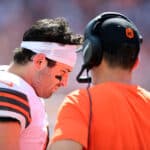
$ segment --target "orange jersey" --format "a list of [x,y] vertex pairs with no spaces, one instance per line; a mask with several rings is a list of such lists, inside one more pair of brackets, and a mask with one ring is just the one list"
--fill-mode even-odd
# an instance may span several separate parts
[[119,83],[108,82],[94,86],[89,89],[92,101],[92,117],[90,133],[90,146],[91,147],[87,148],[88,142],[89,111],[89,98],[86,90],[77,90],[69,94],[65,99],[59,110],[58,117],[56,123],[54,134],[52,138],[51,143],[58,140],[67,139],[76,141],[83,145],[84,149],[93,150],[134,150],[132,149],[141,150],[150,150],[150,93],[143,89],[137,86],[130,85]]

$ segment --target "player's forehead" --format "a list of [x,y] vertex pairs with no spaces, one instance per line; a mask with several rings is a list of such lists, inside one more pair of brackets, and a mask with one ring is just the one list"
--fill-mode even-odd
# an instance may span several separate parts
[[60,63],[61,62],[56,62],[56,64],[57,68],[58,68],[63,71],[71,72],[72,71],[72,67],[66,64]]

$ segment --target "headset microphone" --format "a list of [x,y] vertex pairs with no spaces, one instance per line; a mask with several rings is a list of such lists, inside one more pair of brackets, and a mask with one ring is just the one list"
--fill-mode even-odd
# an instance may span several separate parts
[[87,72],[88,75],[88,70],[83,64],[81,68],[81,69],[78,75],[77,74],[77,78],[76,78],[79,83],[91,83],[91,77],[86,76],[88,77],[81,77],[81,76],[86,68]]

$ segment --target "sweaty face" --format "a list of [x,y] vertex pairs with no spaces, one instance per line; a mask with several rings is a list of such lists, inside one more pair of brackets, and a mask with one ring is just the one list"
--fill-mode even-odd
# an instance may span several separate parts
[[71,73],[72,68],[70,66],[60,63],[57,62],[55,66],[50,68],[50,67],[47,66],[43,69],[37,72],[36,76],[35,76],[34,80],[33,84],[34,83],[33,87],[35,88],[36,92],[37,93],[39,97],[47,98],[51,96],[58,88],[62,86],[66,86],[67,85],[68,75],[70,71]]

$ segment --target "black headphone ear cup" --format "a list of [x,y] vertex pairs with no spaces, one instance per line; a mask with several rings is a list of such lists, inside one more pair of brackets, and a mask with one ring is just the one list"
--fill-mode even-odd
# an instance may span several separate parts
[[92,55],[92,44],[90,40],[88,39],[87,38],[84,42],[83,47],[83,53],[82,51],[83,56],[84,66],[87,68],[89,65]]
[[99,18],[97,18],[90,21],[87,25],[84,33],[85,39],[83,46],[83,53],[84,65],[87,69],[91,69],[91,68],[100,64],[102,57],[103,51],[102,53],[101,41],[99,36],[98,38],[96,31],[95,33],[95,28],[99,23],[99,21],[101,17]]
[[91,35],[90,36],[90,37],[85,40],[83,47],[83,52],[84,66],[89,69],[91,69],[91,68],[100,64],[102,57],[102,55],[103,51],[102,53],[101,43],[98,37]]

